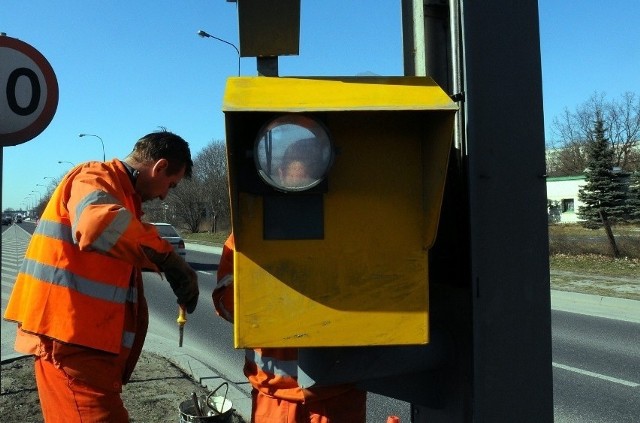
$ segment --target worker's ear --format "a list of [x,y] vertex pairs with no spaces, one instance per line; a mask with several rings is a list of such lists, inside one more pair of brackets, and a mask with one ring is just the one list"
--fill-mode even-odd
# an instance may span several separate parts
[[154,176],[160,173],[165,172],[168,167],[169,164],[167,159],[163,158],[161,159],[160,159],[153,165],[152,170],[152,175]]

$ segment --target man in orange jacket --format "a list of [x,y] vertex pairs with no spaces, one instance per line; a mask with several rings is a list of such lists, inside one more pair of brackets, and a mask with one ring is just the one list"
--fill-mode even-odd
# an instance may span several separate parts
[[[366,423],[366,392],[349,385],[341,385],[304,389],[297,384],[298,358],[298,348],[263,348],[254,350],[246,349],[244,372],[252,386],[252,423]],[[234,305],[233,272],[233,255],[235,248],[233,233],[224,244],[217,274],[218,283],[212,294],[215,308],[218,314],[228,321],[233,322]]]
[[120,396],[123,384],[127,383],[139,358],[148,326],[148,311],[143,289],[141,268],[163,271],[180,304],[191,314],[196,307],[199,293],[196,274],[190,267],[157,232],[154,226],[141,221],[143,201],[162,199],[185,177],[190,178],[193,165],[187,141],[164,129],[142,137],[123,161],[89,162],[73,168],[57,187],[43,213],[32,237],[16,280],[4,317],[18,323],[15,347],[17,351],[34,355],[36,381],[45,422],[73,423],[78,422],[128,422],[129,418]]

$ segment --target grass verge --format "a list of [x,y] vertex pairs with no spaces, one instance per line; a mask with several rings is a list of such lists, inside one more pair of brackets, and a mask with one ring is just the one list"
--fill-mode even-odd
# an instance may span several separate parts
[[217,246],[221,247],[229,236],[229,232],[222,232],[210,233],[206,232],[198,233],[188,233],[186,232],[181,234],[185,242],[200,244],[205,244],[210,245]]

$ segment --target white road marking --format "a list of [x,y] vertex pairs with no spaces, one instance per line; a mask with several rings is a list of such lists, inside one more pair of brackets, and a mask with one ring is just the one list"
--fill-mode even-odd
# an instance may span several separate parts
[[554,367],[593,377],[612,382],[635,388],[636,387],[640,386],[639,383],[632,382],[620,379],[581,369],[557,363],[553,362],[552,365]]

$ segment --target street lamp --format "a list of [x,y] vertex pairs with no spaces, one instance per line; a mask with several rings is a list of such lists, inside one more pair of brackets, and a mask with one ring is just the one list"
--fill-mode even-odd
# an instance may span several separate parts
[[34,201],[38,200],[38,202],[41,202],[42,200],[42,194],[41,196],[40,192],[34,190],[30,193],[36,194],[38,195],[37,199],[34,195]]
[[93,134],[82,133],[77,136],[81,137],[90,136],[95,137],[99,139],[102,145],[103,153],[103,161],[106,161],[106,157],[104,147],[104,143],[101,137],[97,135]]
[[75,164],[71,162],[67,161],[58,161],[58,164],[67,163],[71,165],[73,167],[75,167]]
[[31,198],[32,194],[28,194],[24,199],[23,201],[25,201],[27,210],[28,211],[31,207],[30,208],[31,202]]
[[203,30],[199,30],[197,33],[200,37],[205,38],[212,38],[222,42],[233,47],[236,51],[238,56],[238,76],[240,76],[240,53],[237,47],[233,44],[232,43],[225,40],[209,34]]

